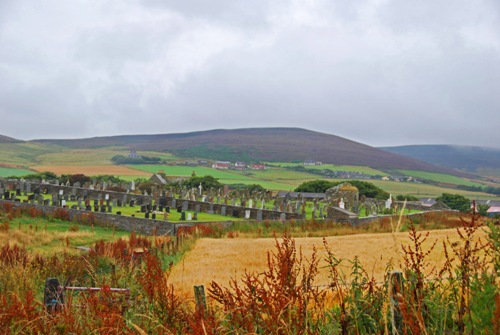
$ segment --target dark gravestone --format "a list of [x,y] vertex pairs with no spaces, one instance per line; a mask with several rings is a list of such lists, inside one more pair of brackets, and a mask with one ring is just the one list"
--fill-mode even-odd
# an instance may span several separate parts
[[94,201],[94,206],[98,206],[99,202],[96,198]]
[[105,205],[101,205],[100,208],[100,212],[105,213],[106,211],[106,206]]
[[117,215],[121,215],[122,214],[121,211],[117,211],[116,214]]
[[122,207],[122,201],[119,199],[117,199],[117,205],[118,207]]
[[10,193],[9,191],[5,191],[3,196],[5,200],[11,199],[10,198]]
[[180,220],[185,221],[186,219],[186,213],[185,212],[181,212],[181,216]]
[[154,211],[151,216],[151,217],[154,221],[156,218],[156,214]]
[[113,212],[112,211],[113,206],[109,205],[108,207],[107,205],[107,212],[109,213]]
[[159,209],[157,209],[161,212],[163,212],[164,208],[164,206],[160,205],[159,204]]
[[259,221],[261,221],[263,216],[263,214],[262,210],[258,210],[257,212],[256,219]]
[[85,210],[88,211],[92,211],[92,207],[90,205],[86,205]]
[[152,211],[156,211],[157,209],[157,205],[153,205],[152,207]]
[[166,207],[165,210],[165,212],[170,213],[170,207]]
[[99,211],[99,207],[98,206],[94,206],[94,212],[98,212]]
[[232,216],[235,217],[239,217],[239,212],[237,210],[233,209]]
[[129,205],[130,207],[134,207],[135,205],[135,201],[133,198],[131,201],[130,199]]
[[147,206],[143,205],[141,206],[141,210],[139,210],[143,213],[146,213],[147,211]]
[[146,211],[145,214],[145,218],[148,219],[149,217],[149,212]]
[[177,209],[177,211],[178,213],[182,213],[182,206],[178,206]]
[[197,215],[199,213],[195,212],[193,215],[192,221],[193,220],[198,220]]

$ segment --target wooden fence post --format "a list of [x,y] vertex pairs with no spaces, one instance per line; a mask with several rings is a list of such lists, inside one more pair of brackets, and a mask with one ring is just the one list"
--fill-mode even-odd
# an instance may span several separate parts
[[64,292],[59,289],[59,280],[56,278],[47,278],[45,283],[44,292],[44,306],[51,311],[56,311],[60,310],[61,306],[64,305]]
[[199,286],[194,286],[195,300],[196,304],[196,308],[205,311],[206,309],[206,299],[204,287],[203,285],[197,285]]
[[390,295],[391,321],[392,331],[392,335],[403,334],[403,322],[401,311],[399,306],[398,297],[402,291],[403,280],[403,276],[402,272],[398,271],[394,271],[389,274],[389,287],[388,287]]

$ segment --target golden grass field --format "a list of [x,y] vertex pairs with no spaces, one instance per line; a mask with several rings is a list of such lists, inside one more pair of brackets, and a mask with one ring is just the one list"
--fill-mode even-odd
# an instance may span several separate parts
[[[241,278],[245,271],[252,273],[258,273],[267,269],[267,251],[274,251],[275,242],[274,238],[257,238],[253,239],[235,238],[214,239],[202,238],[197,241],[193,249],[176,265],[172,269],[169,281],[175,286],[179,293],[188,296],[193,296],[193,285],[203,285],[207,288],[212,280],[227,287],[231,278]],[[383,280],[388,262],[392,259],[395,269],[401,268],[403,262],[401,245],[410,243],[408,232],[402,233],[382,233],[329,237],[324,238],[335,256],[346,260],[344,272],[348,276],[351,269],[350,264],[347,260],[351,260],[358,256],[364,269],[379,282]],[[301,249],[304,259],[310,259],[314,246],[318,251],[318,255],[321,260],[319,267],[323,267],[316,280],[316,285],[325,285],[329,284],[328,271],[324,268],[326,255],[322,237],[308,237],[304,238],[294,238],[297,250]],[[449,237],[452,243],[459,240],[456,229],[433,230],[423,245],[423,250],[428,250],[434,242],[438,241],[434,249],[429,256],[430,268],[435,267],[440,268],[444,262],[443,242]],[[484,240],[486,233],[480,230],[479,236]]]

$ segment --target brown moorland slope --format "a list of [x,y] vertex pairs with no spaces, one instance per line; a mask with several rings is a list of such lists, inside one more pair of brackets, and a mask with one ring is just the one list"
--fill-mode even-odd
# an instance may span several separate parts
[[298,162],[306,160],[312,160],[330,164],[367,166],[377,169],[404,169],[428,171],[457,174],[454,171],[433,165],[411,158],[388,152],[360,143],[337,136],[298,128],[247,128],[245,129],[222,129],[187,133],[144,135],[131,135],[87,138],[83,139],[54,139],[34,140],[38,142],[49,143],[75,148],[96,148],[110,146],[123,146],[136,150],[160,151],[171,152],[175,154],[209,159],[232,160],[272,161],[277,162]]

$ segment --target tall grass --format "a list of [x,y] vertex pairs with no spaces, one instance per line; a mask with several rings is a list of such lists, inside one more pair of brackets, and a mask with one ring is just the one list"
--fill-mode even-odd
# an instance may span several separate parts
[[[473,213],[456,228],[459,239],[445,241],[443,245],[425,242],[431,235],[417,231],[417,223],[409,223],[407,229],[410,245],[394,244],[400,254],[397,259],[389,260],[385,266],[387,274],[397,268],[403,275],[403,281],[390,284],[388,278],[381,280],[373,277],[358,257],[339,258],[327,242],[307,259],[290,235],[274,239],[274,249],[267,254],[266,269],[236,276],[226,285],[213,281],[208,290],[208,302],[206,309],[180,293],[172,283],[170,275],[171,265],[165,256],[176,251],[164,246],[171,242],[184,239],[191,240],[208,232],[186,231],[171,240],[164,237],[144,237],[131,234],[129,238],[94,244],[91,252],[80,254],[41,255],[20,246],[4,244],[0,251],[0,334],[87,334],[91,333],[118,334],[394,334],[498,334],[500,327],[500,290],[497,278],[500,270],[499,225],[480,225]],[[94,293],[66,294],[65,305],[57,309],[47,308],[42,304],[43,284],[48,277],[58,277],[63,286],[101,287],[102,291]],[[446,256],[444,264],[433,269],[428,267],[430,254],[440,247]],[[327,284],[317,284],[321,260],[322,253],[329,275]],[[117,297],[109,287],[125,287],[130,289],[130,298]],[[395,232],[404,225],[402,220],[392,223]],[[478,238],[482,229],[486,231],[486,238]]]

